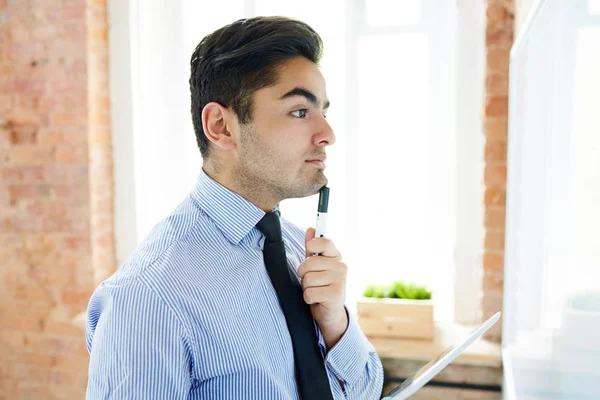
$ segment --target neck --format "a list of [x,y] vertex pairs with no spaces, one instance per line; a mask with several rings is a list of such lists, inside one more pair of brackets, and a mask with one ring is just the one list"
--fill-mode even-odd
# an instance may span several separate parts
[[202,167],[203,171],[212,179],[229,190],[236,193],[265,212],[272,212],[281,200],[272,195],[261,185],[255,182],[251,179],[245,179],[243,172],[237,173],[224,167],[217,167],[212,163],[205,160]]

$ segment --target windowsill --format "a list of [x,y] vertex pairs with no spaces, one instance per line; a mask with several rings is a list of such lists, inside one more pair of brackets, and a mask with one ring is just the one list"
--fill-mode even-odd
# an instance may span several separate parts
[[[423,399],[436,398],[452,399],[475,398],[484,400],[497,400],[501,398],[500,390],[503,380],[503,374],[501,354],[501,345],[480,338],[472,344],[451,363],[432,379],[430,383],[419,392]],[[433,340],[400,339],[380,338],[370,337],[369,340],[376,350],[381,360],[385,372],[384,393],[388,393],[401,382],[419,370],[426,364],[448,348],[464,340],[474,328],[455,324],[436,324]]]
[[[423,361],[428,362],[450,347],[460,342],[472,332],[475,327],[446,323],[442,324],[436,323],[433,340],[399,339],[376,337],[369,337],[369,340],[376,350],[380,358],[387,358],[404,360]],[[460,355],[455,359],[454,364],[474,365],[501,368],[502,364],[501,357],[501,345],[481,338],[472,344]]]

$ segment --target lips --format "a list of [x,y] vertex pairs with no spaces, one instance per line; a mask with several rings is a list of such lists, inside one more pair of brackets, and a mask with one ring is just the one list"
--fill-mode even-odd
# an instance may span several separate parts
[[314,156],[309,159],[305,160],[308,162],[316,161],[323,162],[326,160],[327,156],[325,154],[321,154],[323,155]]

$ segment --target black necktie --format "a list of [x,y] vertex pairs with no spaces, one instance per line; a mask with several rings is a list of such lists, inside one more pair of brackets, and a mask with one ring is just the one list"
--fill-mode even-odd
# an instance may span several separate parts
[[302,288],[295,273],[288,266],[284,245],[282,238],[280,221],[277,212],[269,212],[255,225],[266,236],[263,251],[266,268],[279,299],[280,304],[285,316],[293,347],[297,381],[302,399],[309,400],[333,399],[322,355],[320,351],[313,318],[308,304],[304,302]]

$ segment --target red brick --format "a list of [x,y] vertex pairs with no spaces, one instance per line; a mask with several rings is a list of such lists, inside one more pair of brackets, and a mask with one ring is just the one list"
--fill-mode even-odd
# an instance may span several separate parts
[[[85,398],[86,394],[86,384],[75,386],[69,386],[52,384],[48,386],[49,393],[54,397],[58,399],[64,398],[65,399],[81,399]],[[84,376],[83,381],[87,382],[87,378]],[[84,370],[87,371],[87,368]]]
[[42,80],[36,79],[20,79],[18,78],[7,81],[4,85],[0,85],[3,90],[1,90],[5,93],[11,92],[23,95],[41,94],[45,88],[45,84]]
[[504,265],[504,258],[501,253],[491,252],[485,252],[483,258],[483,266],[485,271],[503,271]]
[[16,204],[19,200],[26,199],[45,198],[49,197],[50,193],[50,187],[45,184],[22,184],[20,185],[11,185],[7,187],[8,191],[9,199],[9,203],[12,205]]
[[6,113],[12,108],[12,104],[13,104],[11,96],[7,94],[0,94],[0,113]]
[[506,187],[506,175],[507,173],[506,166],[500,165],[486,165],[484,172],[484,182],[487,188],[499,188],[501,189]]
[[484,246],[485,250],[489,250],[503,252],[505,244],[505,234],[503,230],[493,231],[488,229],[485,234],[485,239]]
[[76,365],[82,366],[88,364],[89,364],[89,356],[79,356],[71,355],[67,356],[56,354],[45,354],[23,353],[20,359],[27,364],[39,367],[56,367],[60,369],[69,369],[69,366]]
[[11,329],[21,331],[41,331],[43,326],[43,318],[36,318],[20,316],[13,312],[6,312],[4,313],[0,313],[2,320],[3,329]]
[[89,194],[88,187],[80,185],[54,185],[52,192],[56,198],[61,199],[72,201],[75,203],[78,203],[86,200]]
[[46,172],[43,166],[20,166],[18,167],[5,167],[1,169],[1,175],[2,181],[6,183],[23,182],[38,182],[46,180]]
[[42,333],[28,333],[26,336],[26,342],[25,349],[35,353],[46,354],[67,355],[71,354],[84,355],[88,353],[82,340],[74,340],[70,337],[64,337],[57,335],[53,335]]
[[78,218],[72,217],[57,217],[53,218],[46,218],[42,219],[41,226],[41,232],[57,232],[64,233],[73,232],[77,233],[81,232],[88,226],[87,222]]
[[51,299],[46,298],[44,302],[29,300],[3,300],[1,307],[3,314],[8,312],[12,315],[17,317],[30,318],[38,320],[46,319],[52,307]]
[[483,287],[484,291],[488,292],[497,293],[502,293],[503,291],[504,276],[503,273],[495,272],[485,272],[483,280]]
[[82,251],[89,251],[90,242],[89,237],[85,236],[66,236],[64,239],[64,246],[70,250],[75,252]]
[[509,15],[507,10],[504,4],[497,2],[496,3],[490,2],[488,6],[486,11],[487,23],[488,25],[493,24],[497,24],[499,20],[501,22],[506,20]]
[[56,200],[36,200],[29,203],[26,208],[27,212],[28,213],[33,216],[40,217],[46,219],[58,219],[65,218],[68,213],[68,205],[62,201]]
[[499,230],[503,231],[505,226],[505,210],[502,208],[493,209],[488,207],[485,212],[484,223],[487,230]]
[[87,147],[77,146],[78,147],[68,146],[61,146],[56,148],[56,161],[59,163],[71,164],[78,163],[86,163],[88,159],[88,151]]
[[486,137],[487,142],[507,142],[508,125],[508,121],[507,116],[503,117],[487,117],[484,124],[484,130]]
[[485,148],[485,158],[486,162],[491,163],[497,163],[497,162],[505,164],[507,159],[507,147],[505,142],[487,142]]
[[513,40],[513,33],[512,28],[505,23],[501,22],[490,27],[489,24],[486,33],[486,46],[489,48],[499,48],[508,49],[512,46]]
[[[49,300],[52,299],[52,294],[50,289],[22,283],[11,290],[11,298],[15,300],[20,300],[24,301],[29,302],[49,303]],[[41,317],[46,317],[45,313]]]
[[60,22],[66,20],[71,20],[82,21],[85,16],[85,8],[84,4],[78,4],[76,5],[72,5],[60,7],[52,7],[47,10],[46,14],[46,18],[52,23]]
[[48,40],[56,37],[57,31],[56,27],[52,25],[45,24],[41,25],[34,26],[31,30],[32,38],[36,40]]
[[40,129],[38,136],[38,141],[40,145],[47,146],[54,146],[64,141],[63,133],[59,130],[55,129]]
[[499,188],[487,188],[485,191],[484,200],[484,204],[487,206],[506,206],[506,190]]
[[20,145],[10,148],[8,154],[8,162],[17,165],[23,164],[38,165],[53,161],[55,150],[51,147],[44,147],[33,145]]
[[91,296],[91,292],[88,290],[67,290],[62,293],[61,299],[63,304],[68,305],[80,305],[84,306],[89,300]]
[[68,127],[73,126],[77,123],[78,119],[78,115],[77,115],[71,111],[66,112],[56,112],[51,115],[51,119],[53,127]]
[[509,66],[510,50],[503,48],[492,48],[488,49],[486,58],[487,62],[487,68],[488,70],[504,76],[508,76]]
[[32,218],[28,216],[23,217],[9,216],[4,217],[0,217],[0,233],[10,232],[21,233],[25,233],[38,232],[41,230],[41,226],[42,222],[38,220]]
[[497,117],[508,116],[508,96],[488,96],[486,99],[485,114],[486,116]]
[[[79,338],[82,334],[81,328],[77,326],[71,321],[61,321],[47,320],[43,325],[43,332],[54,335],[67,336]],[[76,304],[79,307],[83,307],[81,310],[85,309],[85,302]]]
[[53,92],[64,93],[75,92],[85,90],[86,82],[82,80],[70,79],[65,78],[64,80],[58,80],[53,82],[52,87]]
[[41,110],[29,109],[21,107],[13,107],[10,112],[10,121],[7,117],[6,123],[11,122],[11,123],[22,124],[26,123],[30,124],[34,124],[40,126],[42,125],[42,121],[43,113]]
[[26,144],[36,144],[37,132],[38,126],[28,125],[30,126],[22,126],[16,127],[12,130],[11,135],[11,144],[15,145]]
[[[55,287],[72,285],[73,280],[73,274],[76,269],[76,263],[70,263],[71,267],[69,268],[58,268],[58,264],[54,265],[47,263],[44,265],[33,265],[28,268],[27,273],[28,277],[39,285],[46,285]],[[62,257],[61,260],[67,259],[66,257]]]
[[505,206],[506,196],[506,190],[499,188],[487,188],[485,192],[484,204],[487,206]]
[[82,57],[77,59],[76,59],[68,66],[67,71],[70,77],[71,76],[83,76],[87,73],[88,63],[86,62],[86,58]]
[[48,181],[58,184],[69,184],[72,186],[86,187],[88,183],[88,177],[89,169],[87,165],[69,164],[50,164],[46,165],[47,177]]
[[25,333],[26,332],[10,330],[6,330],[0,337],[1,344],[0,348],[4,349],[7,348],[12,348],[19,349],[23,348],[26,342]]
[[93,140],[87,135],[92,135],[91,130],[86,131],[75,127],[72,128],[67,128],[63,129],[62,144],[70,146],[83,146],[87,148],[88,141]]
[[508,74],[495,73],[489,72],[486,78],[486,85],[485,89],[488,96],[508,96]]
[[36,139],[38,127],[37,125],[30,123],[22,123],[9,120],[8,122],[0,126],[0,130],[4,136],[8,139],[8,145],[32,144],[36,144]]
[[21,96],[17,96],[15,100],[15,107],[24,108],[34,109],[38,109],[39,107],[40,100],[41,96],[41,94],[32,94],[34,95]]

